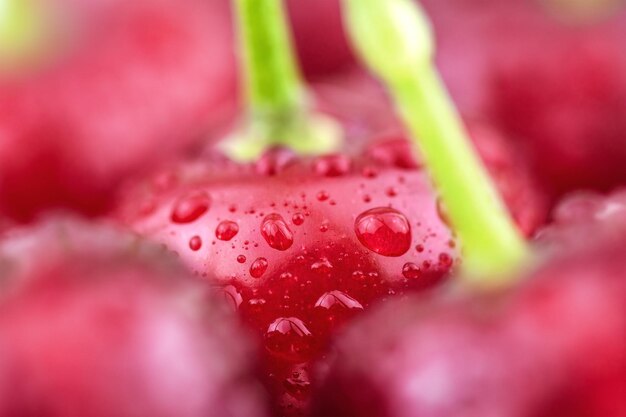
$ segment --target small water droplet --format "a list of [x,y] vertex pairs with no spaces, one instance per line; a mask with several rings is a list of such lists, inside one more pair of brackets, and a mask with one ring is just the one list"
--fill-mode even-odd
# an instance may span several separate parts
[[292,217],[292,223],[297,226],[299,226],[303,224],[305,220],[305,215],[300,212],[296,212],[298,213],[294,213]]
[[350,309],[359,310],[363,310],[363,306],[355,299],[344,293],[340,291],[334,290],[336,291],[331,291],[324,294],[317,300],[314,306],[316,308],[322,308],[328,310],[335,308]]
[[416,245],[416,250],[419,254],[420,253],[424,252],[425,249],[423,244],[420,244]]
[[445,253],[440,253],[439,256],[439,262],[443,267],[450,268],[453,264],[453,260],[451,256],[449,254]]
[[238,224],[235,222],[227,220],[223,220],[225,221],[220,222],[215,230],[215,234],[218,239],[224,241],[229,241],[238,234],[239,228]]
[[206,212],[207,212],[210,207],[211,201],[209,196],[206,192],[200,191],[187,194],[176,201],[171,214],[171,220],[176,223],[182,224],[186,223],[190,223],[196,220]]
[[262,155],[258,160],[255,165],[256,172],[262,175],[273,176],[279,174],[296,160],[297,156],[292,150],[285,148],[278,147],[269,150]]
[[398,192],[396,188],[394,187],[388,187],[385,192],[388,197],[393,197],[397,196]]
[[325,222],[321,224],[319,228],[320,232],[324,233],[328,231],[329,227],[328,223]]
[[363,195],[363,201],[366,203],[370,203],[372,200],[371,196],[367,194]]
[[249,271],[251,276],[255,278],[260,278],[266,271],[268,267],[268,262],[266,258],[260,257],[255,260],[251,265]]
[[303,321],[295,317],[280,317],[270,324],[264,336],[266,349],[273,355],[293,363],[303,362],[310,359],[315,350],[314,347],[314,337]]
[[376,169],[372,167],[366,166],[363,170],[362,172],[364,177],[371,179],[375,178],[378,176],[378,172]]
[[344,175],[350,171],[351,167],[351,161],[348,156],[340,154],[330,155],[320,157],[315,160],[313,164],[313,170],[317,175],[331,177],[336,177]]
[[403,276],[408,279],[415,279],[419,278],[421,274],[421,270],[417,264],[410,262],[404,264],[402,271]]
[[312,264],[311,267],[311,271],[317,274],[325,274],[330,273],[333,268],[333,266],[331,262],[326,258],[322,258]]
[[261,233],[264,238],[270,247],[277,250],[284,251],[290,248],[293,244],[294,239],[293,234],[284,220],[279,214],[274,213],[265,217],[261,226]]
[[320,202],[328,200],[330,196],[329,195],[326,191],[319,191],[316,197],[319,202],[320,200]]
[[245,255],[238,255],[237,258],[237,262],[241,264],[245,263],[247,258],[246,257]]
[[189,242],[189,246],[191,250],[195,251],[199,250],[202,246],[202,241],[200,237],[198,236],[193,236],[190,240]]
[[379,207],[367,211],[359,215],[355,222],[355,231],[358,239],[365,247],[374,252],[384,256],[395,257],[400,256],[407,252],[411,245],[411,232],[410,225],[406,217],[398,211],[394,209],[386,207]]

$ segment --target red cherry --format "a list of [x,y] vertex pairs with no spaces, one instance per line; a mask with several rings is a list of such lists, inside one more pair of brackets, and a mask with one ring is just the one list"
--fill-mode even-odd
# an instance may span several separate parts
[[[406,299],[390,301],[383,308],[365,315],[360,321],[348,327],[334,347],[331,362],[322,370],[323,377],[313,401],[314,416],[383,417],[489,415],[531,417],[542,416],[625,416],[626,408],[622,394],[626,388],[626,354],[624,350],[624,330],[626,326],[626,260],[624,253],[626,246],[626,200],[622,191],[605,199],[594,199],[597,210],[584,221],[564,222],[553,226],[551,232],[541,237],[561,249],[548,255],[548,259],[520,285],[497,293],[480,295],[412,296]],[[608,206],[612,216],[610,220],[598,213],[606,213]],[[575,235],[585,244],[568,242]],[[580,199],[565,204],[580,204]]]
[[[183,165],[177,171],[177,177],[186,179],[176,188],[164,190],[154,187],[145,195],[131,193],[119,211],[122,220],[137,232],[166,245],[171,250],[177,252],[192,271],[205,277],[216,286],[235,289],[242,302],[237,303],[239,313],[265,346],[265,359],[268,382],[278,403],[285,401],[299,409],[305,407],[308,396],[289,382],[293,369],[319,360],[334,332],[371,305],[390,296],[430,287],[444,278],[453,266],[458,254],[449,244],[453,236],[439,218],[427,177],[421,170],[379,166],[365,157],[354,158],[344,155],[351,167],[343,176],[311,176],[311,170],[320,161],[300,158],[265,176],[259,176],[256,166],[200,162]],[[189,189],[204,191],[210,196],[211,208],[191,223],[171,222],[171,209],[182,195],[187,195]],[[238,223],[238,233],[228,241],[213,238],[210,233],[225,220]],[[403,273],[406,263],[431,264],[430,268],[406,277]],[[135,210],[143,199],[155,200],[156,208],[149,215]],[[366,165],[380,170],[375,178],[364,178],[361,173]],[[198,250],[190,250],[189,240],[196,236],[206,243]],[[386,191],[392,183],[398,194],[390,198]],[[450,254],[450,262],[440,262],[440,253]],[[358,194],[372,195],[371,203],[364,202]],[[421,253],[410,249],[420,244],[425,248]]]
[[[212,298],[205,283],[194,279],[162,249],[151,246],[111,228],[72,221],[51,221],[26,230],[16,229],[0,243],[0,276],[3,290],[0,305],[0,414],[7,416],[146,416],[151,415],[197,417],[210,415],[269,416],[254,374],[252,360],[254,351],[247,336],[224,307]],[[230,304],[238,306],[237,293],[226,286],[224,293],[230,290]]]

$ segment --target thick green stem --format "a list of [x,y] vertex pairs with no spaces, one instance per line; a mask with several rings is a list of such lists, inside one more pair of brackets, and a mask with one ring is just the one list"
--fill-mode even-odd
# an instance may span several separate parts
[[48,30],[44,16],[45,14],[40,5],[31,0],[0,0],[0,70],[13,69],[29,63],[42,54],[42,50]]
[[433,44],[428,23],[423,13],[409,0],[346,0],[347,23],[351,31],[353,41],[368,66],[384,81],[393,97],[399,112],[421,152],[431,176],[442,199],[453,227],[461,240],[464,252],[463,264],[468,278],[481,285],[498,283],[529,254],[527,246],[505,207],[472,144],[455,107],[448,94],[432,62]]
[[335,151],[340,143],[341,132],[337,124],[331,120],[312,111],[308,94],[297,65],[285,14],[282,0],[236,0],[244,86],[247,106],[247,116],[243,128],[224,142],[224,148],[231,157],[238,160],[246,160],[255,159],[266,149],[273,146],[286,146],[301,154],[316,154]]
[[301,77],[295,62],[293,50],[282,6],[282,0],[237,0],[239,37],[242,44],[242,59],[247,97],[251,110],[255,112],[277,114],[297,112],[304,106],[305,95]]

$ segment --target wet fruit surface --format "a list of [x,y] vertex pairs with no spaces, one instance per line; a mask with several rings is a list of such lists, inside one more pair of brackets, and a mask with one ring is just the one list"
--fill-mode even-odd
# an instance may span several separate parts
[[623,190],[608,197],[586,194],[573,197],[557,208],[557,222],[541,235],[542,246],[551,245],[553,249],[540,267],[528,274],[527,280],[506,290],[489,294],[459,294],[443,297],[414,295],[407,299],[391,301],[348,328],[336,344],[328,366],[322,369],[314,401],[314,416],[361,417],[458,417],[472,415],[514,416],[519,417],[626,416],[623,393],[626,388],[626,353],[624,349],[626,322],[626,257],[626,201]]
[[[208,280],[219,289],[258,336],[263,345],[268,382],[282,414],[294,414],[306,407],[309,385],[309,365],[322,357],[331,336],[353,317],[377,302],[412,291],[432,287],[450,272],[458,258],[453,236],[439,216],[436,202],[425,173],[415,167],[383,165],[368,157],[331,156],[326,159],[301,159],[290,157],[290,163],[274,165],[268,161],[283,161],[281,149],[263,156],[257,164],[243,166],[219,159],[188,164],[176,170],[177,183],[167,190],[153,186],[144,194],[132,193],[118,212],[120,219],[139,233],[164,244],[179,255],[195,274]],[[192,222],[174,222],[172,216],[182,196],[203,194],[210,196],[210,208],[200,199],[197,211],[187,207],[187,213],[199,214]],[[155,202],[155,209],[148,214],[139,210],[144,199]],[[267,175],[259,175],[259,164]]]

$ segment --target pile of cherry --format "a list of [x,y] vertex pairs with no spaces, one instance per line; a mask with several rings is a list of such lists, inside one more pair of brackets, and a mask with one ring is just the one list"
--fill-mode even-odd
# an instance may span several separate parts
[[237,112],[237,74],[229,2],[220,0],[48,0],[54,7],[71,11],[67,30],[50,38],[47,57],[18,72],[0,69],[0,417],[379,416],[626,417],[626,193],[618,188],[626,182],[626,11],[582,23],[541,2],[528,0],[424,1],[439,40],[438,65],[466,121],[474,143],[514,219],[539,256],[515,274],[517,284],[495,291],[470,291],[461,284],[462,249],[419,156],[415,154],[383,88],[358,66],[344,37],[338,1],[288,1],[300,64],[314,91],[317,108],[340,122],[347,135],[342,152],[306,158],[284,148],[271,148],[251,164],[231,161],[214,145],[232,129]]

